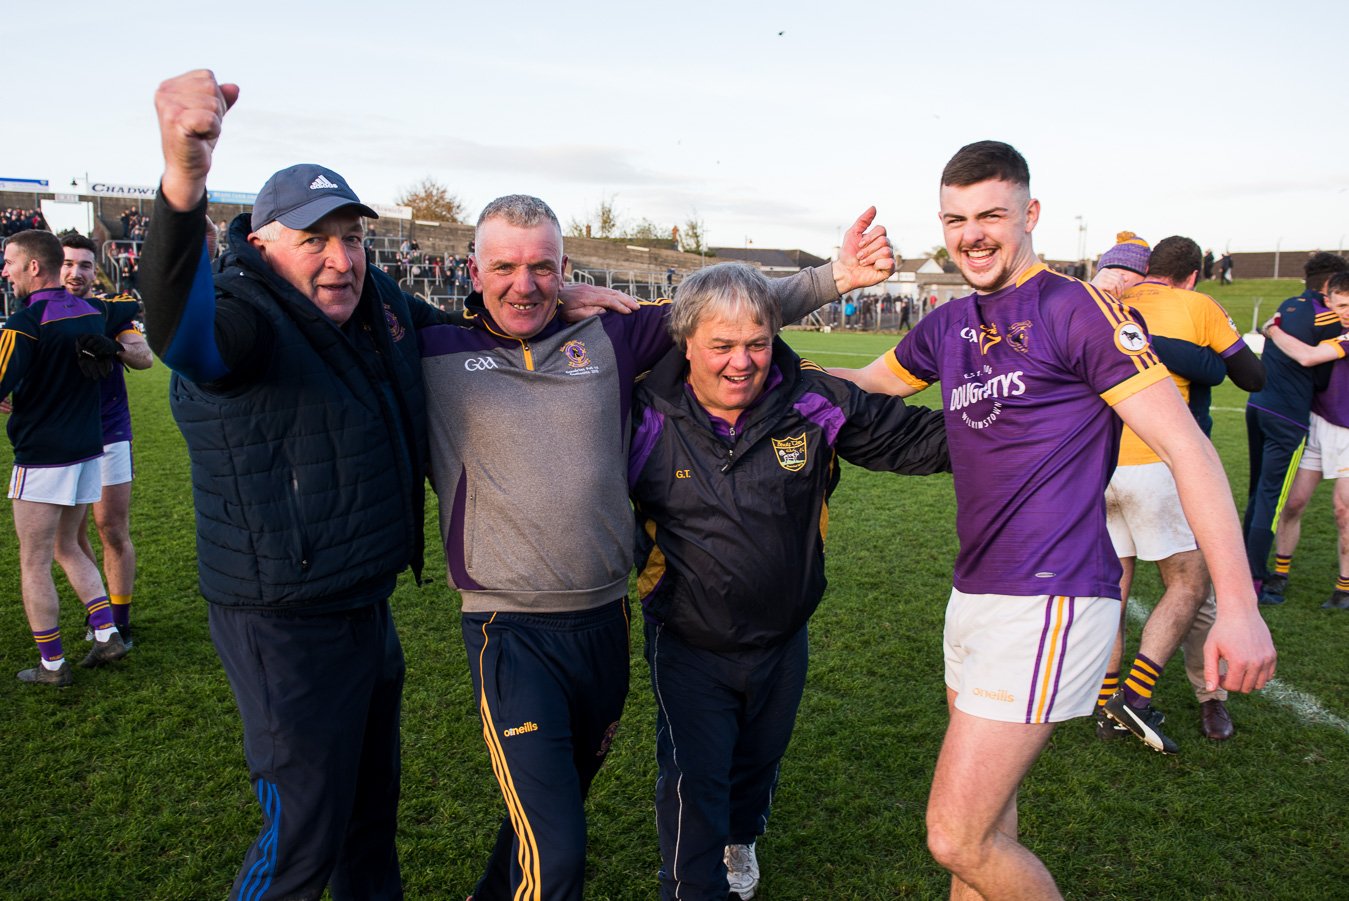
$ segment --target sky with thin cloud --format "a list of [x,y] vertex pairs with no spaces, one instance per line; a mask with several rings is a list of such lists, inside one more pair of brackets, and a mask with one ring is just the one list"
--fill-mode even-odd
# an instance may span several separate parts
[[856,213],[874,203],[902,256],[917,257],[942,241],[936,215],[940,168],[960,145],[985,138],[1006,140],[1026,154],[1043,211],[1036,248],[1055,259],[1100,254],[1124,228],[1151,240],[1182,233],[1217,251],[1343,249],[1349,229],[1349,133],[1344,99],[1349,68],[1335,40],[1349,27],[1349,4],[1341,2],[1009,3],[670,2],[352,3],[68,2],[61,4],[13,3],[0,12],[0,44],[11,63],[0,111],[0,177],[156,184],[162,166],[152,97],[161,79],[201,66],[242,87],[242,97],[226,119],[210,187],[254,193],[272,171],[295,162],[320,162],[344,174],[364,200],[392,204],[400,190],[429,175],[459,194],[473,214],[501,193],[532,193],[547,199],[564,222],[586,219],[607,198],[630,222],[646,217],[664,228],[697,217],[714,245],[801,248],[827,257]]

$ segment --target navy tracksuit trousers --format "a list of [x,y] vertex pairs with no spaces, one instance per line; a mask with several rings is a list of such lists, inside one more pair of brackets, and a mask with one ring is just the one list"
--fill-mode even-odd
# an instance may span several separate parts
[[486,744],[508,810],[488,865],[473,894],[475,901],[579,901],[582,896],[586,850],[584,800],[614,738],[628,689],[630,666],[628,603],[625,598],[592,610],[559,614],[464,613],[462,629]]
[[648,622],[645,629],[647,657],[657,709],[657,746],[658,776],[655,799],[661,859],[660,883],[661,899],[725,901],[729,888],[722,854],[726,844],[752,844],[765,830],[781,760],[787,749],[805,684],[808,661],[807,627],[778,646],[725,653],[689,646],[661,624]]
[[1243,523],[1248,561],[1253,579],[1262,580],[1267,576],[1268,559],[1283,498],[1285,482],[1295,470],[1309,430],[1283,417],[1248,406],[1246,410],[1249,459],[1249,493]]
[[236,901],[272,899],[318,899],[327,885],[334,901],[403,898],[395,840],[400,772],[399,720],[405,661],[386,600],[352,610],[316,615],[276,614],[209,606],[210,632],[243,719],[245,755],[263,814],[262,830],[243,861],[229,896]]

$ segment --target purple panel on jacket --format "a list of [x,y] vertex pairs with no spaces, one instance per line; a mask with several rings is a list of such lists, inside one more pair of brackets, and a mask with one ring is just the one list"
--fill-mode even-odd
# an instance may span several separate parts
[[452,511],[450,526],[444,547],[447,565],[456,587],[461,590],[482,590],[482,586],[476,583],[467,573],[464,549],[465,500],[467,493],[467,480],[466,471],[461,471]]
[[100,315],[102,314],[83,299],[70,294],[63,289],[44,289],[29,296],[28,306],[42,299],[48,299],[43,311],[41,319],[42,324],[89,315]]
[[631,444],[629,456],[628,480],[630,488],[635,485],[640,474],[655,447],[664,426],[665,416],[648,406],[643,412],[643,417]]
[[822,428],[828,445],[833,447],[838,433],[847,420],[843,410],[823,396],[812,393],[807,393],[798,399],[794,405],[795,409],[804,417]]
[[452,325],[435,325],[417,331],[420,353],[423,358],[500,347],[503,342],[485,329],[477,328],[468,328]]

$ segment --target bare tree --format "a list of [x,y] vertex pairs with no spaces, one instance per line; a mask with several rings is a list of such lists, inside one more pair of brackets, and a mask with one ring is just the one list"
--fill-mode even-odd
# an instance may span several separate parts
[[467,210],[463,201],[443,184],[428,174],[418,183],[404,189],[397,198],[397,204],[412,208],[414,218],[445,223],[464,223]]

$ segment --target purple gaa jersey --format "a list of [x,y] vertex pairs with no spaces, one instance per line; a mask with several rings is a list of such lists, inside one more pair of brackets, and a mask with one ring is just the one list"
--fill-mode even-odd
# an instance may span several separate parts
[[1311,411],[1336,426],[1349,428],[1349,366],[1343,363],[1349,338],[1349,331],[1334,338],[1320,343],[1335,347],[1340,355],[1340,359],[1332,364],[1330,378],[1326,388],[1313,395]]
[[1122,424],[1110,406],[1169,375],[1150,349],[1149,336],[1134,312],[1086,284],[1036,265],[1023,274],[1013,286],[985,296],[976,294],[950,301],[923,319],[886,359],[897,376],[918,389],[940,380],[957,498],[957,530],[961,547],[955,566],[954,587],[975,594],[1100,596],[1118,598],[1121,569],[1106,529],[1104,491],[1115,466]]

